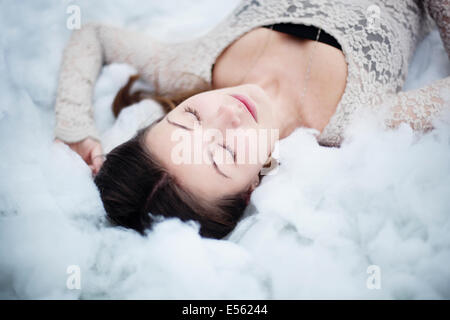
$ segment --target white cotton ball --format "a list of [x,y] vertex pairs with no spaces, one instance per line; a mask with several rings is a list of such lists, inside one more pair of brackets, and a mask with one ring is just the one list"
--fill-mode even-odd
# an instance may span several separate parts
[[115,147],[131,138],[136,134],[138,130],[146,127],[165,114],[164,110],[160,104],[153,100],[145,99],[136,104],[123,109],[120,113],[112,128],[108,129],[102,136],[102,143],[104,150],[106,153],[110,151]]
[[[0,88],[2,95],[0,110],[0,284],[0,297],[4,299],[326,299],[448,299],[450,295],[450,233],[450,178],[449,117],[435,123],[435,131],[418,136],[406,125],[391,131],[382,131],[376,118],[363,116],[346,131],[347,138],[340,149],[322,147],[317,144],[314,131],[300,128],[278,144],[279,158],[282,164],[274,175],[266,176],[250,198],[252,205],[238,225],[225,240],[201,239],[196,223],[184,223],[177,219],[164,219],[143,237],[133,230],[113,226],[106,222],[104,210],[89,169],[80,157],[66,146],[53,144],[54,100],[63,48],[71,32],[66,27],[65,2],[38,0],[1,2],[2,52]],[[229,12],[238,2],[189,1],[170,0],[162,2],[133,0],[111,2],[78,0],[84,22],[99,21],[146,31],[163,40],[188,39],[207,31]],[[94,100],[95,116],[106,152],[133,136],[137,130],[163,114],[157,102],[147,100],[124,109],[117,120],[112,117],[111,104],[118,91],[136,71],[131,66],[115,64],[103,69],[96,84]],[[448,75],[449,63],[436,29],[419,46],[413,59],[404,89],[413,89]],[[79,266],[81,289],[67,288],[69,266]],[[381,290],[369,289],[368,284],[370,266],[380,268]],[[45,19],[35,19],[37,12],[45,13]],[[139,82],[134,88],[150,88]]]

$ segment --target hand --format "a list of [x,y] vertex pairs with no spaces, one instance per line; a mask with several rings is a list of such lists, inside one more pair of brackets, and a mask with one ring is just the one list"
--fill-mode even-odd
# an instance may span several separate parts
[[81,156],[83,160],[87,163],[91,170],[94,176],[98,173],[103,163],[103,153],[101,145],[98,141],[91,138],[87,138],[79,142],[70,143],[57,139],[55,141],[67,144],[70,148]]

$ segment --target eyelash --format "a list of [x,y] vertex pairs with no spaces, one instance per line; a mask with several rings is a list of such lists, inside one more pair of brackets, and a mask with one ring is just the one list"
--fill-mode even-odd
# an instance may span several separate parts
[[201,119],[198,112],[194,109],[189,106],[187,106],[184,108],[185,112],[187,112],[193,114],[197,119],[201,125]]
[[235,163],[236,161],[236,155],[234,151],[232,149],[225,145],[221,144],[221,147],[228,151],[232,156]]
[[[189,106],[187,106],[184,108],[185,112],[187,112],[192,114],[196,117],[200,124],[201,124],[201,119],[198,112],[194,109]],[[229,147],[223,144],[220,145],[220,146],[229,152],[232,156],[235,162],[236,162],[236,153]]]

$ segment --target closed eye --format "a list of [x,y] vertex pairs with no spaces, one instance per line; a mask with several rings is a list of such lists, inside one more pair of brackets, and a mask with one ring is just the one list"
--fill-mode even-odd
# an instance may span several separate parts
[[236,162],[236,153],[229,147],[223,144],[221,144],[221,147],[228,151],[231,155],[233,158],[235,164]]
[[201,123],[201,119],[199,114],[197,110],[194,109],[189,106],[186,106],[184,109],[184,111],[190,113],[194,115],[199,123]]
[[[216,162],[214,161],[212,151],[209,151],[208,155],[209,155],[210,160],[214,168],[217,172],[219,174],[226,178],[230,179],[232,178],[228,176],[221,171],[218,167]],[[166,116],[165,118],[168,123],[176,127],[178,127],[189,131],[193,131],[194,130],[183,125],[172,121]],[[189,112],[191,111],[186,111]]]
[[[196,117],[197,121],[201,124],[201,119],[199,114],[197,110],[195,109],[194,109],[188,105],[186,107],[185,105],[184,111],[192,114]],[[236,162],[236,154],[229,146],[222,144],[220,146],[230,153],[233,158],[234,162],[235,164]]]

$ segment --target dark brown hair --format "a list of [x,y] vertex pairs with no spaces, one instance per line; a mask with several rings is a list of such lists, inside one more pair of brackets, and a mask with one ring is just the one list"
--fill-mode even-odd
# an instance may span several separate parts
[[[109,219],[118,225],[133,229],[142,234],[153,225],[157,216],[168,217],[177,217],[183,221],[196,220],[200,225],[200,236],[219,239],[227,235],[235,226],[242,215],[249,201],[251,190],[247,189],[235,194],[225,196],[215,200],[206,201],[184,189],[181,185],[154,156],[153,151],[148,149],[144,143],[146,134],[155,124],[163,119],[163,116],[149,126],[141,130],[131,139],[112,150],[106,157],[101,169],[94,180],[100,192],[101,198]],[[133,82],[138,78],[133,76],[118,94],[114,102],[114,113],[117,115],[123,107],[137,101],[143,97],[143,93],[130,95],[129,91]],[[165,104],[167,108],[173,107],[174,101],[170,99],[166,101],[155,99]]]

